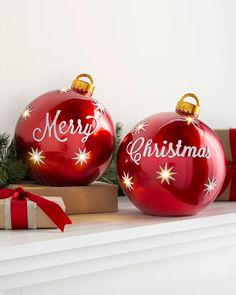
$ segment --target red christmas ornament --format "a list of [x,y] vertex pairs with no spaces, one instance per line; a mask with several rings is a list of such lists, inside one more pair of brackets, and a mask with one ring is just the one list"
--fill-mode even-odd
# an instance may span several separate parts
[[[94,87],[92,77],[86,74],[81,74],[73,81],[71,89],[62,89],[48,92],[40,96],[30,103],[23,112],[18,120],[15,131],[15,140],[17,152],[28,165],[32,177],[38,182],[47,185],[55,186],[86,185],[98,179],[108,166],[111,159],[114,147],[114,130],[112,121],[106,109],[97,101],[91,97]],[[91,81],[89,83],[82,80],[83,76]]]
[[[202,122],[197,119],[200,107],[198,98],[193,94],[185,94],[177,104],[176,112],[162,113],[156,114],[145,119],[138,123],[132,131],[126,135],[120,146],[118,154],[118,174],[121,187],[132,203],[147,214],[166,216],[193,215],[214,201],[220,191],[225,175],[225,158],[223,148],[218,138],[212,130]],[[185,97],[194,97],[197,103],[196,105],[185,101]]]

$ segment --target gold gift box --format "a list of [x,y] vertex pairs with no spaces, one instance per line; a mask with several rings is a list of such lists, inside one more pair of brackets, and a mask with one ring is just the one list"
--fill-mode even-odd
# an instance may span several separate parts
[[66,209],[66,213],[69,215],[85,213],[105,213],[116,212],[118,209],[118,188],[116,185],[100,182],[95,182],[87,186],[79,186],[57,187],[47,186],[30,183],[24,183],[14,184],[12,188],[21,187],[25,190],[41,196],[62,196]]

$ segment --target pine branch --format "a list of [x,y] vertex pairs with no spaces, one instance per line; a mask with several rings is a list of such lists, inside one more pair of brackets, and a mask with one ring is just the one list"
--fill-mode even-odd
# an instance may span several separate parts
[[7,158],[11,159],[12,158],[16,158],[17,156],[17,154],[15,148],[15,144],[14,139],[12,139],[10,144],[7,149]]
[[26,169],[22,161],[20,160],[15,161],[11,160],[10,159],[7,163],[7,165],[6,169],[8,177],[8,181],[11,183],[15,183],[18,182],[24,178],[26,174]]
[[7,172],[6,172],[4,168],[0,167],[0,188],[7,186],[8,178]]
[[116,160],[119,147],[119,146],[121,142],[123,130],[123,126],[120,121],[116,123],[115,138],[115,150],[113,156],[113,157],[109,166],[102,176],[100,177],[99,181],[101,181],[109,183],[118,184],[117,171]]
[[12,183],[18,182],[23,179],[26,175],[26,168],[22,161],[17,156],[17,154],[15,148],[14,140],[13,139],[10,143],[10,137],[8,134],[4,133],[0,135],[0,188],[6,187]]
[[0,134],[0,161],[2,161],[4,159],[7,148],[9,144],[10,138],[10,136],[8,134],[4,133],[2,134]]

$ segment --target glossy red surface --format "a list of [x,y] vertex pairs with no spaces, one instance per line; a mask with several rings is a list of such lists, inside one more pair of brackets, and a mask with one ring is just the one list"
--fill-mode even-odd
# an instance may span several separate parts
[[81,94],[72,90],[57,90],[48,92],[38,97],[24,110],[17,123],[15,131],[15,139],[17,151],[29,167],[31,176],[38,182],[47,185],[58,186],[81,185],[86,185],[98,179],[108,166],[111,159],[114,147],[114,129],[112,121],[108,113],[101,104],[92,98]]
[[224,181],[225,173],[225,158],[223,148],[218,138],[212,130],[202,122],[192,117],[191,117],[172,112],[155,114],[141,121],[126,136],[122,142],[118,154],[118,174],[121,187],[130,200],[140,209],[147,214],[167,216],[190,215],[195,214],[214,201],[218,194]]

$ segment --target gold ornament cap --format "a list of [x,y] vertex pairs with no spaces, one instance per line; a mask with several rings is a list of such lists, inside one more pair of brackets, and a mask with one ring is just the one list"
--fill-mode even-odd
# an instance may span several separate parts
[[[186,93],[188,94],[184,94],[178,102],[176,108],[176,112],[179,113],[184,113],[188,115],[192,115],[196,117],[200,116],[199,115],[200,109],[200,102],[198,98],[195,94],[191,93]],[[191,97],[195,99],[196,104],[191,103],[184,100],[188,97]]]
[[[84,73],[79,75],[73,80],[71,87],[71,88],[77,92],[78,92],[84,95],[88,95],[90,96],[92,95],[95,88],[93,81],[93,78],[89,75]],[[90,81],[88,82],[84,81],[83,78],[86,78]]]

